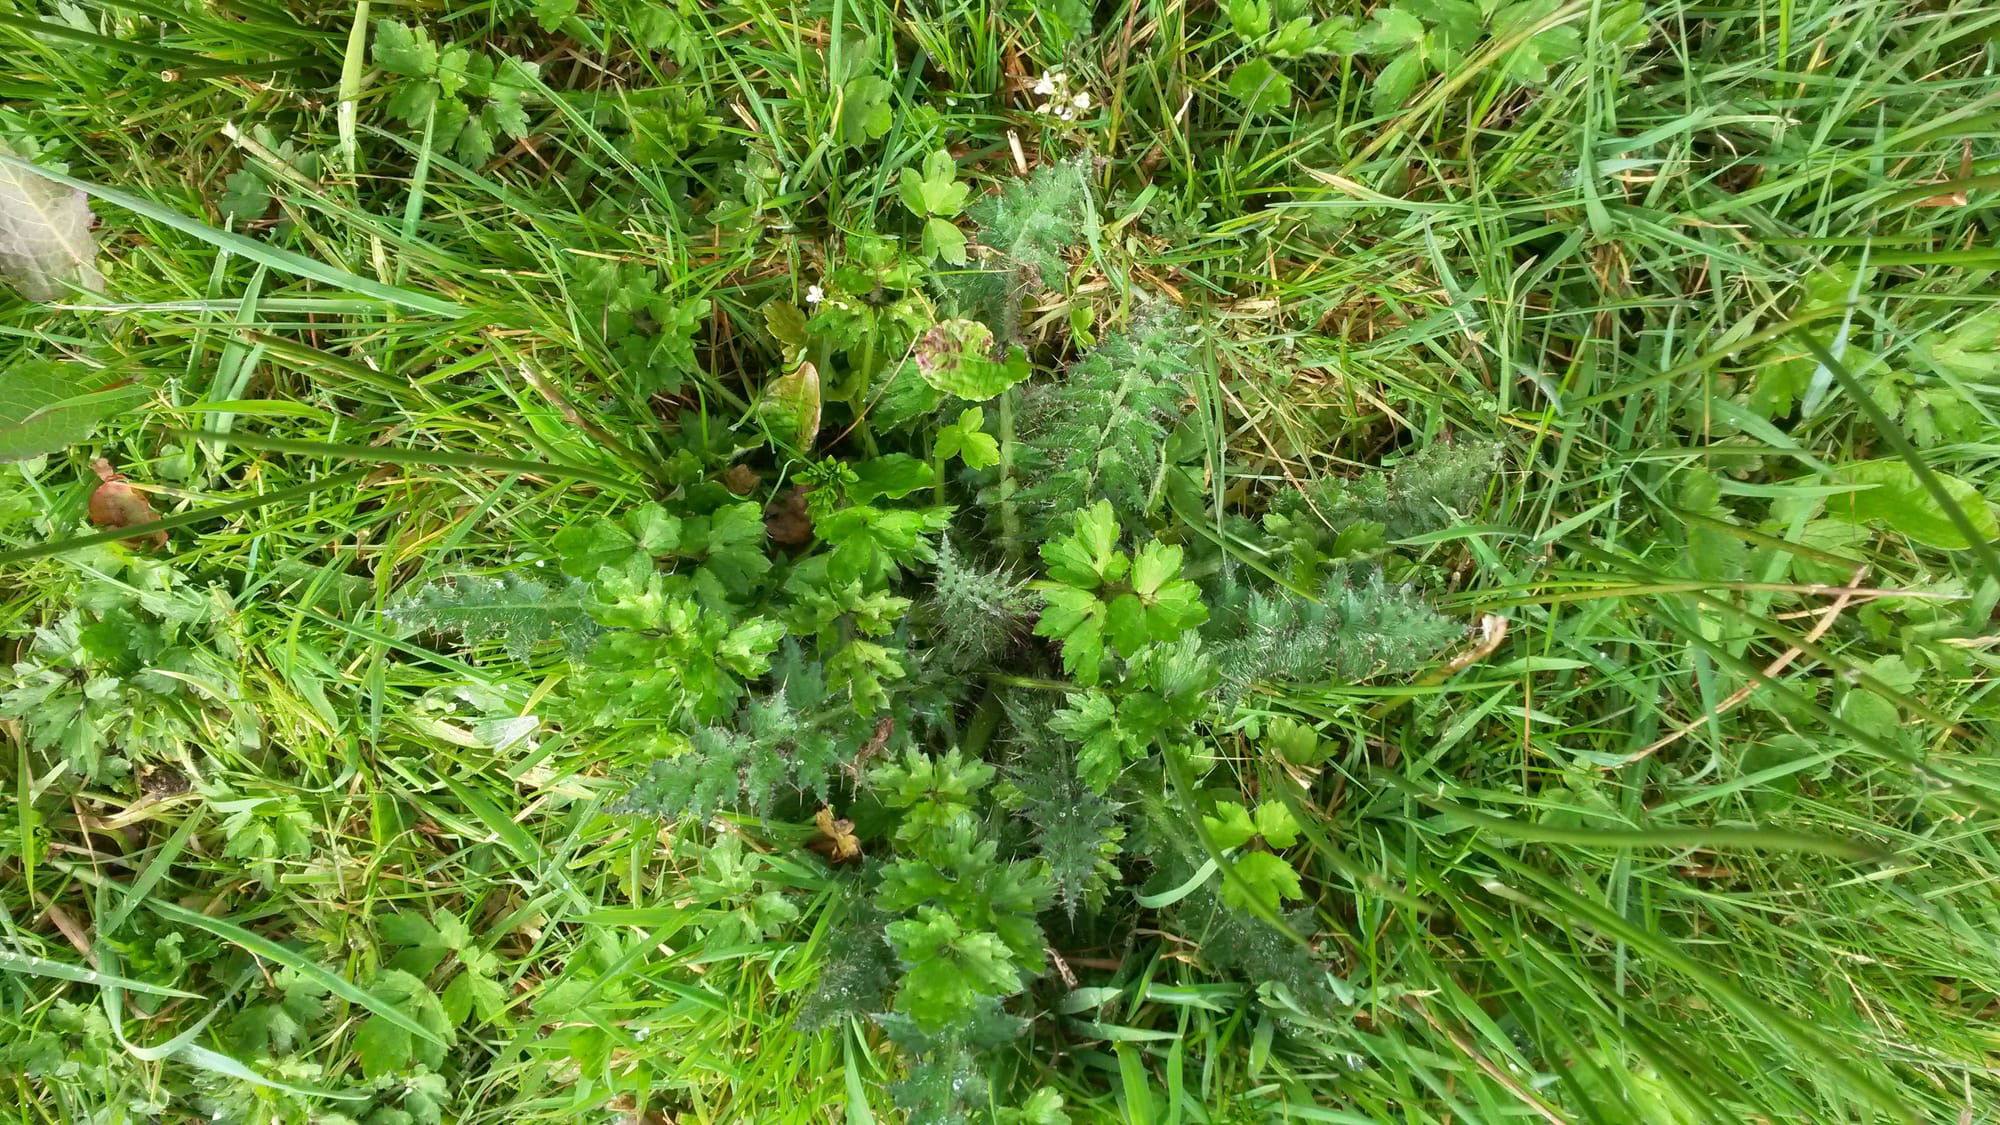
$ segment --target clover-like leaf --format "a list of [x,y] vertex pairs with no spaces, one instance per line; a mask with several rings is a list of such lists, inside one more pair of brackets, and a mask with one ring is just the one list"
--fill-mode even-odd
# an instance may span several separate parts
[[1240,65],[1231,73],[1228,83],[1229,93],[1243,108],[1246,113],[1255,114],[1282,109],[1289,105],[1292,97],[1292,82],[1267,59],[1260,57]]
[[977,470],[997,465],[999,461],[999,445],[993,437],[983,432],[984,411],[976,406],[964,411],[956,422],[940,430],[935,447],[936,455],[941,458],[958,457],[968,468]]
[[894,88],[887,79],[874,75],[864,75],[849,80],[843,87],[836,131],[838,140],[845,145],[856,146],[881,137],[888,132],[893,120],[890,102]]

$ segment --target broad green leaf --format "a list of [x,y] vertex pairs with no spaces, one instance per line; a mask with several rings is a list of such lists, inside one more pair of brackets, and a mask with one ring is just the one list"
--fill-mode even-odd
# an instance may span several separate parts
[[1902,725],[1898,710],[1894,704],[1875,692],[1862,688],[1853,688],[1846,693],[1839,706],[1839,717],[1871,737],[1894,740],[1898,735]]
[[1125,593],[1115,596],[1109,604],[1105,619],[1105,635],[1122,654],[1130,655],[1146,644],[1151,634],[1144,604],[1133,594]]
[[1428,68],[1422,55],[1417,50],[1409,50],[1397,56],[1378,73],[1371,94],[1371,107],[1378,113],[1389,111],[1402,105],[1428,74]]
[[1246,114],[1258,114],[1285,108],[1290,104],[1292,93],[1292,82],[1267,59],[1260,57],[1238,66],[1231,74],[1228,83],[1228,91]]
[[899,175],[898,192],[906,207],[916,216],[948,218],[959,213],[969,193],[969,185],[955,182],[956,164],[947,151],[932,152],[926,159],[922,171],[910,168],[903,169]]
[[966,248],[967,240],[964,232],[946,218],[933,217],[926,220],[923,231],[921,250],[928,257],[946,262],[953,265],[965,265],[969,259]]
[[940,430],[935,448],[936,455],[941,458],[958,457],[968,468],[977,470],[998,465],[999,449],[996,439],[983,432],[984,416],[982,408],[972,407],[964,411],[956,422]]
[[1376,7],[1362,37],[1365,48],[1372,53],[1386,53],[1417,45],[1424,37],[1424,25],[1418,16],[1402,7],[1392,4],[1384,4]]
[[925,381],[937,389],[971,401],[991,399],[1029,376],[1025,353],[1018,347],[1009,349],[1005,360],[995,358],[996,343],[991,329],[981,322],[954,318],[936,323],[917,342],[915,353],[918,372]]
[[0,462],[19,461],[59,451],[88,439],[99,422],[136,401],[144,392],[136,387],[106,387],[101,374],[81,365],[31,357],[0,373]]
[[880,499],[896,500],[933,485],[936,478],[932,465],[906,454],[894,453],[851,464],[856,479],[847,486],[848,498],[858,504],[871,504]]
[[364,1020],[355,1034],[352,1046],[359,1060],[364,1077],[372,1079],[401,1070],[410,1062],[414,1040],[409,1031],[379,1016],[374,1016]]
[[[1828,498],[1828,516],[1857,522],[1879,522],[1923,544],[1944,549],[1964,549],[1972,545],[1907,462],[1895,459],[1883,459],[1844,466],[1837,470],[1843,482],[1873,486]],[[1934,476],[1978,534],[1985,542],[2000,538],[2000,521],[1996,521],[1993,508],[1971,483],[1954,476],[1933,471]]]
[[822,391],[817,366],[806,360],[789,373],[767,383],[758,403],[758,412],[775,437],[802,450],[810,450],[820,427],[822,404]]
[[881,137],[888,132],[893,120],[890,102],[894,87],[887,79],[874,75],[866,75],[850,79],[842,89],[836,138],[844,145],[856,146]]

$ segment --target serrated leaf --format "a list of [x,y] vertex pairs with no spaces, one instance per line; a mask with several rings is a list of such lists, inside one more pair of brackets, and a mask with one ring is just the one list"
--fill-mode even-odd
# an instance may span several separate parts
[[517,139],[528,136],[529,126],[523,98],[535,92],[539,84],[539,65],[510,56],[502,57],[488,88],[490,121],[502,132]]
[[407,631],[432,630],[456,634],[469,646],[491,637],[502,638],[510,655],[525,661],[537,642],[560,637],[570,657],[579,659],[602,631],[586,610],[587,594],[579,583],[559,591],[514,573],[500,577],[460,576],[443,583],[432,583],[402,597],[386,611],[389,619]]
[[1269,913],[1280,909],[1282,899],[1300,899],[1303,894],[1298,874],[1283,858],[1268,852],[1249,852],[1236,857],[1232,860],[1234,873],[1241,881],[1226,879],[1222,886],[1221,896],[1225,904],[1248,910],[1259,903]]
[[260,218],[268,208],[271,200],[270,191],[262,175],[254,167],[246,166],[231,173],[225,180],[225,190],[217,205],[222,216],[240,223]]
[[1223,850],[1239,847],[1257,835],[1257,828],[1248,811],[1240,803],[1226,802],[1217,806],[1215,816],[1202,816],[1202,822],[1217,848]]
[[376,64],[389,73],[413,77],[429,77],[438,69],[438,51],[423,28],[410,26],[384,17],[376,22],[372,53]]
[[88,439],[99,422],[133,403],[144,392],[133,387],[104,386],[102,375],[84,366],[33,357],[17,363],[0,375],[0,462],[18,461],[56,452]]
[[954,918],[939,909],[924,907],[919,918],[896,922],[887,927],[887,935],[909,968],[896,997],[896,1006],[926,1031],[936,1031],[970,1016],[984,998],[1008,995],[1020,990],[1019,974],[1007,944],[996,934],[982,931],[964,932]]
[[1092,588],[1121,579],[1130,566],[1129,558],[1117,550],[1118,526],[1116,514],[1108,502],[1100,500],[1091,507],[1077,513],[1071,534],[1048,541],[1040,549],[1051,579],[1077,588]]
[[795,305],[782,301],[772,301],[764,306],[763,314],[767,329],[782,348],[787,364],[796,364],[803,355],[808,342],[808,320],[804,312]]
[[1097,682],[1102,662],[1105,606],[1090,591],[1060,586],[1043,591],[1046,605],[1035,627],[1035,634],[1059,640],[1064,668],[1084,684]]
[[1257,833],[1273,848],[1289,847],[1296,843],[1300,828],[1289,807],[1280,801],[1263,801],[1256,807],[1254,818]]
[[[51,301],[69,292],[71,286],[90,292],[102,291],[105,281],[97,266],[98,248],[91,229],[93,218],[85,193],[35,173],[30,164],[0,164],[0,274],[30,301]],[[0,153],[14,155],[6,145],[0,142]]]

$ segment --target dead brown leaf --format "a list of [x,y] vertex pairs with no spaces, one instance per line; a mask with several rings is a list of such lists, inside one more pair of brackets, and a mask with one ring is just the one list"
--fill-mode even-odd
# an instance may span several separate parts
[[[94,526],[107,530],[115,530],[137,526],[156,521],[159,517],[144,494],[132,486],[124,475],[115,471],[107,460],[99,458],[92,465],[102,483],[92,492],[88,505],[89,519]],[[162,530],[123,540],[127,546],[163,549],[168,545],[168,534]]]

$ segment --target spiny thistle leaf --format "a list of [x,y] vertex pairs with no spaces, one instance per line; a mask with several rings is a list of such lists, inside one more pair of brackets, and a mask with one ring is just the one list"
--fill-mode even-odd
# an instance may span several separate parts
[[1190,324],[1178,313],[1156,308],[1140,315],[1126,333],[1107,336],[1098,348],[1051,383],[1030,386],[1024,397],[1018,472],[1024,485],[1016,499],[1037,529],[1045,529],[1052,517],[1089,506],[1094,500],[1109,500],[1126,526],[1140,526],[1159,503],[1168,434],[1181,417],[1181,404],[1194,371],[1186,358],[1192,344]]
[[[784,793],[812,793],[822,802],[828,798],[828,778],[862,743],[860,728],[845,711],[838,725],[815,724],[803,714],[823,699],[823,686],[794,680],[786,688],[745,705],[732,725],[700,727],[689,737],[687,750],[651,764],[623,804],[626,810],[671,820],[687,816],[705,818],[721,811],[746,810],[762,814]],[[813,699],[800,698],[800,691],[814,691]]]
[[1001,571],[981,569],[959,554],[947,536],[939,544],[933,596],[927,604],[932,637],[937,651],[952,668],[974,668],[993,660],[1026,631],[1025,623],[1035,601],[1021,581]]
[[511,657],[526,661],[537,643],[559,638],[573,661],[582,659],[603,630],[588,614],[589,594],[583,584],[573,581],[559,591],[515,572],[495,578],[466,575],[426,585],[402,597],[386,611],[389,619],[408,632],[431,630],[459,636],[468,647],[493,637],[501,639]]
[[1465,633],[1463,624],[1435,612],[1411,589],[1389,586],[1378,573],[1362,585],[1349,585],[1343,572],[1333,573],[1317,602],[1293,595],[1252,593],[1219,610],[1210,634],[1216,639],[1216,665],[1225,670],[1224,703],[1231,704],[1254,684],[1268,682],[1303,684],[1352,681],[1412,671]]
[[1032,288],[1060,288],[1067,269],[1063,253],[1082,240],[1082,223],[1089,196],[1085,165],[1079,160],[1039,168],[1030,177],[1012,182],[968,208],[968,214],[979,227],[978,242],[988,250],[984,269],[950,276],[945,280],[965,314],[986,322],[1003,345],[1017,338],[1022,300]]

